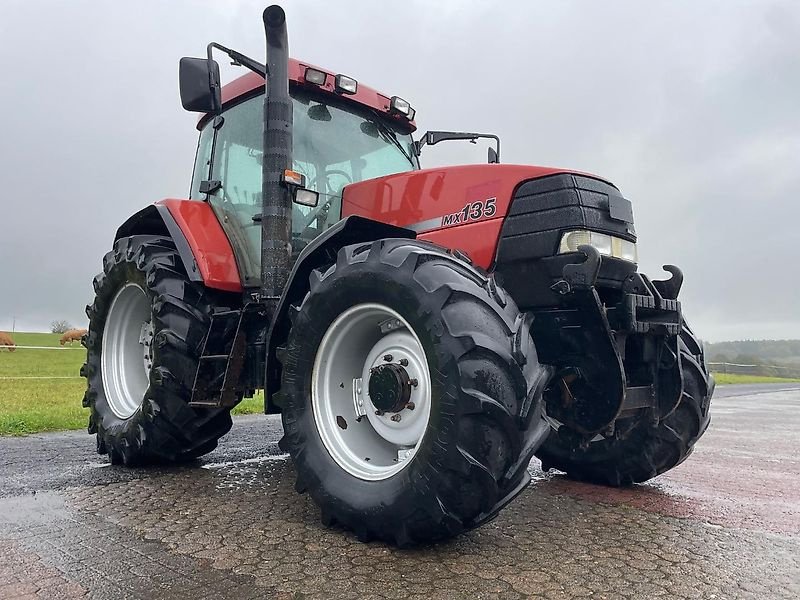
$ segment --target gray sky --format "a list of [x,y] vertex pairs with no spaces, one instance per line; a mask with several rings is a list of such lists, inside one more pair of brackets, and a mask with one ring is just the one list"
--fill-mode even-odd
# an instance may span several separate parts
[[[660,278],[660,264],[675,263],[687,276],[681,298],[697,333],[711,341],[747,338],[800,338],[800,234],[800,2],[456,2],[286,1],[291,55],[352,76],[384,92],[408,98],[417,109],[419,130],[438,128],[496,132],[503,140],[503,162],[562,166],[593,172],[612,180],[634,204],[642,270]],[[91,282],[119,224],[139,208],[163,197],[183,197],[187,192],[196,141],[195,116],[181,110],[177,90],[177,60],[184,55],[201,56],[212,39],[263,60],[262,1],[73,2],[3,0],[0,33],[5,48],[0,87],[2,195],[0,217],[0,329],[10,329],[15,315],[18,330],[43,330],[56,317],[84,324],[83,307],[92,297]],[[451,142],[425,151],[424,165],[485,161],[485,149]]]

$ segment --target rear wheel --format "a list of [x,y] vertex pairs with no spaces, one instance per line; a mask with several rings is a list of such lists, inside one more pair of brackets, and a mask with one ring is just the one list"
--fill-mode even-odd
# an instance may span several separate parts
[[97,433],[97,451],[109,454],[112,462],[129,465],[193,459],[214,449],[218,439],[230,429],[232,422],[227,409],[193,409],[188,406],[202,344],[207,334],[213,302],[204,287],[188,280],[173,242],[168,238],[152,236],[135,236],[119,239],[103,261],[104,271],[93,280],[97,298],[87,309],[90,322],[86,338],[87,360],[80,373],[88,380],[83,406],[90,408],[89,433]]
[[554,468],[565,472],[570,477],[578,480],[614,486],[622,486],[646,481],[679,465],[692,453],[695,444],[707,429],[710,421],[709,407],[715,381],[706,369],[701,345],[685,323],[679,341],[680,358],[684,381],[683,393],[679,404],[673,412],[654,427],[646,418],[635,424],[623,424],[624,436],[607,438],[599,436],[585,447],[573,448],[570,435],[560,435],[558,429],[554,429],[537,453],[545,471]]
[[361,540],[376,538],[403,546],[446,538],[487,521],[520,492],[530,481],[526,466],[549,429],[541,416],[541,394],[550,373],[539,365],[527,324],[510,298],[488,278],[434,245],[406,240],[386,240],[342,248],[335,265],[312,274],[310,290],[300,305],[292,308],[292,326],[287,345],[278,352],[283,365],[282,389],[275,400],[281,405],[285,434],[280,446],[291,454],[297,471],[297,490],[308,491],[320,507],[325,524],[338,523],[355,532]]

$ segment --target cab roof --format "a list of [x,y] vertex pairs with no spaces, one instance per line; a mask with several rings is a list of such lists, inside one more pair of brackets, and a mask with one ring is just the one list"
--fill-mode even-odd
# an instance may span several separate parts
[[[335,97],[344,101],[362,105],[376,110],[398,124],[407,128],[409,133],[416,130],[416,124],[402,115],[393,113],[390,108],[391,96],[386,96],[358,81],[356,94],[344,94],[336,92],[334,84],[335,73],[305,62],[290,58],[288,68],[290,88],[300,88],[312,91],[314,90]],[[264,77],[254,72],[249,72],[223,86],[221,90],[223,109],[241,100],[256,94],[264,88]],[[312,84],[305,80],[305,72],[309,68],[325,73],[325,82],[321,85]],[[211,115],[206,114],[198,123],[199,130]]]

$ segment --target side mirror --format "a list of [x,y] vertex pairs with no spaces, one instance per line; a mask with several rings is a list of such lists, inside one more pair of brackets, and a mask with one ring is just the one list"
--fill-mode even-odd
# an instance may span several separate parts
[[294,188],[293,195],[293,202],[300,205],[314,208],[318,206],[319,202],[319,195],[316,191],[301,187]]
[[221,94],[219,65],[215,60],[200,58],[182,57],[179,64],[179,78],[181,102],[184,109],[188,111],[217,114],[221,111]]

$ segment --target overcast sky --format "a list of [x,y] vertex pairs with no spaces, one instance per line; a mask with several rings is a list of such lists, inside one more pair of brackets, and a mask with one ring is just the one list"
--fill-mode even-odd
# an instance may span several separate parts
[[[697,333],[711,341],[750,338],[800,338],[800,2],[626,2],[296,1],[286,2],[291,54],[413,102],[420,130],[437,128],[496,132],[503,140],[503,162],[560,166],[595,172],[611,180],[633,201],[642,270],[660,279],[660,264],[675,263],[684,270],[683,306]],[[5,50],[0,77],[0,329],[39,330],[57,318],[85,324],[84,307],[92,298],[91,282],[118,226],[132,213],[160,198],[186,196],[196,143],[195,116],[181,110],[177,88],[177,61],[183,55],[203,56],[207,41],[215,40],[263,60],[262,1],[159,1],[115,2],[1,0],[0,35]],[[425,151],[424,165],[485,161],[485,148],[451,142]]]

